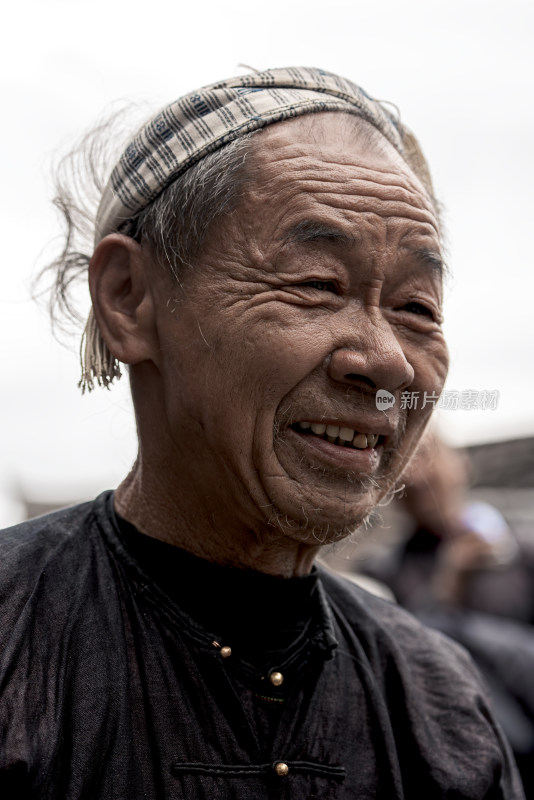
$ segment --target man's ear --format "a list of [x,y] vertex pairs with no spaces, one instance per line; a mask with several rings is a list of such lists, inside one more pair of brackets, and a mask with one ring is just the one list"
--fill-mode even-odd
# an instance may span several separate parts
[[154,295],[150,282],[152,267],[148,253],[133,238],[118,234],[110,234],[99,242],[89,263],[89,285],[93,306],[93,310],[100,333],[111,353],[121,362],[133,365],[145,360],[154,360],[158,351]]

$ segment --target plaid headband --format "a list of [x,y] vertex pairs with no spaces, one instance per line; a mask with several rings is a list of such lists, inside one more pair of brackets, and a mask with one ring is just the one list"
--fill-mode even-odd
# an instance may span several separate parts
[[[174,180],[202,158],[241,136],[260,128],[305,114],[329,111],[339,111],[356,115],[366,120],[379,130],[401,155],[406,156],[407,132],[379,102],[374,100],[355,84],[334,74],[318,69],[301,67],[268,70],[218,82],[181,98],[164,108],[141,129],[128,146],[115,167],[103,192],[95,223],[95,246],[106,235],[119,230],[124,222],[138,214]],[[105,387],[121,375],[119,363],[109,351],[97,327],[95,317],[91,309],[82,339],[80,353],[82,376],[79,384],[83,391],[93,389],[95,381]]]
[[372,99],[357,85],[334,74],[313,68],[285,68],[268,70],[218,82],[183,97],[164,108],[142,128],[125,150],[105,187],[96,218],[95,245],[107,234],[118,230],[124,221],[136,215],[175,179],[203,157],[242,135],[270,124],[305,114],[326,111],[342,111],[362,117],[378,129],[402,155],[403,143],[396,121],[380,103]]

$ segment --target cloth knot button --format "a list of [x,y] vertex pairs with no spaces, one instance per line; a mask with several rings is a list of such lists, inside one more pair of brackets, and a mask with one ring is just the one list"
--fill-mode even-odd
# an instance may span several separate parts
[[279,672],[278,671],[274,671],[269,675],[269,679],[272,684],[273,685],[277,687],[283,684],[284,679],[283,675]]
[[220,654],[222,658],[227,658],[231,656],[232,655],[232,651],[231,647],[227,646],[221,647]]
[[289,768],[287,764],[283,762],[278,762],[274,765],[274,769],[276,773],[279,777],[283,777],[287,775],[289,771]]

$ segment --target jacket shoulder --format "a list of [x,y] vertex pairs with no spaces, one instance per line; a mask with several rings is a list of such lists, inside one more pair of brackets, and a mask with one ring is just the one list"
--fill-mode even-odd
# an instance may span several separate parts
[[[404,776],[408,796],[434,796],[432,785],[448,785],[451,797],[523,798],[520,784],[509,748],[494,717],[487,691],[468,653],[458,644],[442,634],[425,626],[408,612],[393,603],[370,594],[348,580],[321,570],[321,579],[333,615],[343,639],[343,645],[357,662],[365,665],[367,679],[384,702],[388,723],[407,763],[420,766]],[[493,776],[493,789],[488,788],[488,776]],[[475,793],[474,786],[480,786],[480,794]]]
[[423,684],[432,684],[438,675],[446,681],[456,679],[465,685],[479,686],[479,676],[464,648],[439,632],[428,627],[399,605],[371,594],[348,579],[322,568],[321,579],[333,613],[355,635],[371,662],[384,664],[393,662],[400,668],[408,668],[413,679],[417,675]]
[[45,563],[52,553],[74,537],[78,532],[86,527],[92,515],[92,501],[63,509],[35,518],[0,531],[0,579],[8,576],[12,569],[23,565],[26,572],[29,569],[37,569]]
[[9,630],[16,621],[23,607],[41,584],[53,573],[56,581],[68,581],[76,572],[88,553],[90,533],[95,524],[94,506],[97,500],[57,511],[0,531],[0,618],[3,628]]

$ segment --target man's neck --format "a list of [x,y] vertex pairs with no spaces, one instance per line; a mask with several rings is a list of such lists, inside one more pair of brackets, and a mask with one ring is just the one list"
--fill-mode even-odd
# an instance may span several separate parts
[[213,563],[258,571],[287,578],[309,574],[320,547],[292,540],[279,527],[259,524],[254,528],[245,524],[228,509],[213,509],[208,502],[188,496],[188,488],[178,484],[171,493],[159,480],[155,481],[149,471],[144,469],[139,459],[131,472],[115,491],[115,511],[140,531],[152,537],[181,548],[197,556]]

